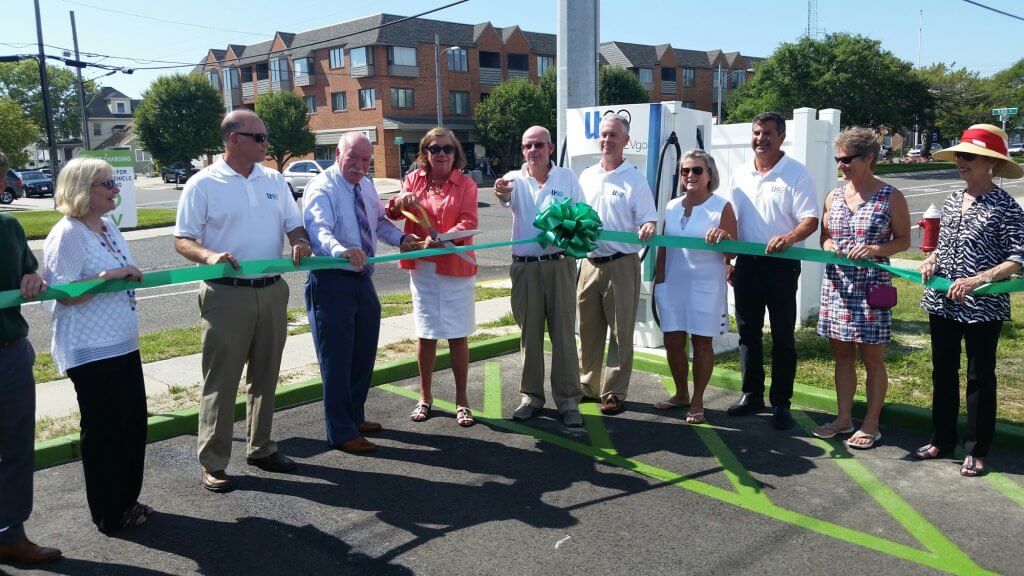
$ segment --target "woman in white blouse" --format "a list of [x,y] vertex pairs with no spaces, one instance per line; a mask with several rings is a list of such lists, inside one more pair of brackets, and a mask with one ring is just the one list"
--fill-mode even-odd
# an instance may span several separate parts
[[[147,407],[138,338],[138,328],[134,290],[61,299],[53,305],[51,354],[61,373],[66,373],[75,385],[81,416],[81,450],[88,503],[93,521],[104,534],[143,523],[153,510],[137,501],[142,485],[147,423]],[[54,201],[64,217],[53,227],[44,244],[45,279],[52,285],[91,279],[125,279],[141,282],[142,274],[135,265],[126,242],[112,220],[103,216],[115,208],[119,191],[112,167],[101,159],[81,158],[71,160],[59,174]]]

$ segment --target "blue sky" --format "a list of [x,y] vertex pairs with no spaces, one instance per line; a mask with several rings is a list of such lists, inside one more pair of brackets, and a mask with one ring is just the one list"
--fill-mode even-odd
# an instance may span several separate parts
[[[211,48],[224,48],[227,43],[255,43],[271,37],[276,30],[297,32],[381,12],[410,15],[447,4],[445,0],[381,0],[374,2],[343,0],[302,0],[293,3],[265,0],[222,2],[206,0],[175,0],[168,2],[113,0],[41,0],[44,40],[49,46],[72,47],[68,11],[75,11],[80,50],[103,55],[195,63]],[[924,66],[934,62],[955,63],[988,76],[1024,58],[1024,22],[1000,15],[959,0],[819,0],[818,27],[828,32],[847,31],[882,41],[883,47],[909,62],[918,63],[919,11],[924,9],[919,60]],[[756,56],[768,56],[779,43],[797,40],[807,26],[807,0],[739,0],[723,1],[601,0],[601,39],[651,44],[669,43],[678,48],[737,51]],[[557,0],[471,0],[426,17],[472,24],[487,21],[497,26],[517,25],[528,31],[555,33]],[[0,54],[34,53],[36,41],[32,0],[4,1],[4,24],[0,33]],[[114,74],[99,81],[138,98],[154,78],[170,71],[138,71],[132,75]],[[1017,0],[979,0],[986,5],[1024,17],[1024,2]],[[159,63],[144,64],[121,58],[82,57],[127,67],[167,65]],[[189,23],[193,26],[151,20],[116,12]],[[86,78],[94,78],[103,72],[87,69]],[[47,47],[48,54],[61,52]]]

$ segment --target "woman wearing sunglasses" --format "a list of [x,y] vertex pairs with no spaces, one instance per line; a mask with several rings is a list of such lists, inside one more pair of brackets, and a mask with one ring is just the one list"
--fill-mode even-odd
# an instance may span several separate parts
[[[663,410],[687,406],[686,422],[692,424],[705,423],[703,395],[714,367],[713,338],[728,331],[727,300],[727,264],[735,255],[716,251],[680,248],[658,248],[655,276],[655,297],[668,361],[676,389],[675,394],[666,400],[655,404],[653,408]],[[666,208],[663,227],[664,235],[703,238],[709,244],[737,238],[737,222],[731,203],[713,192],[718,188],[720,178],[714,159],[703,150],[691,150],[684,154],[679,166],[679,185],[681,196],[670,201]],[[692,398],[688,390],[688,364],[686,346],[688,333],[692,342],[694,383]]]
[[[889,272],[873,268],[826,264],[822,286],[817,334],[828,339],[835,359],[834,372],[838,411],[836,420],[812,430],[814,437],[827,438],[853,433],[844,443],[851,449],[870,449],[880,440],[879,419],[887,390],[888,380],[884,358],[886,345],[891,339],[891,307],[896,302]],[[836,161],[845,183],[829,193],[825,199],[820,238],[822,249],[853,260],[871,260],[878,263],[888,263],[888,256],[908,249],[910,242],[910,216],[906,200],[900,191],[876,177],[873,171],[879,157],[881,146],[877,134],[869,128],[851,127],[841,132],[835,140]],[[867,410],[860,429],[854,432],[852,406],[857,384],[856,363],[858,351],[866,371]]]
[[937,159],[955,161],[958,172],[966,187],[949,195],[943,203],[937,249],[922,264],[921,271],[924,282],[937,275],[952,280],[953,284],[946,293],[927,288],[920,304],[928,312],[932,346],[933,380],[933,431],[930,443],[914,451],[918,459],[933,459],[951,454],[957,442],[957,422],[960,408],[959,371],[961,359],[961,342],[965,342],[967,360],[966,383],[967,418],[964,434],[965,458],[960,470],[961,476],[981,476],[994,433],[996,418],[996,350],[1003,322],[1011,319],[1009,294],[977,295],[972,292],[979,287],[1006,279],[1024,267],[1024,212],[1016,200],[993,182],[993,177],[1017,179],[1024,176],[1024,169],[1007,155],[1007,133],[992,124],[977,124],[966,130],[957,145],[935,153]]
[[[429,417],[432,404],[432,379],[438,339],[447,339],[456,389],[456,423],[464,428],[476,424],[468,406],[467,383],[469,357],[467,337],[475,331],[475,279],[477,268],[472,252],[464,252],[468,259],[452,254],[400,261],[400,267],[410,270],[410,282],[418,341],[417,355],[421,384],[420,399],[409,417],[413,422],[422,422]],[[438,127],[428,131],[421,141],[417,161],[420,168],[408,174],[404,182],[404,193],[391,199],[387,206],[387,216],[395,220],[406,218],[404,232],[428,239],[432,234],[476,229],[478,221],[477,188],[476,183],[459,170],[466,165],[466,159],[458,139],[451,130]],[[459,245],[472,244],[472,237],[453,241]],[[428,242],[430,247],[440,247],[439,242]]]
[[[138,342],[138,325],[134,289],[59,300],[52,304],[52,355],[60,373],[67,373],[75,388],[80,409],[81,451],[87,498],[93,521],[102,532],[109,533],[145,522],[152,509],[137,501],[142,485],[147,425],[147,402]],[[142,272],[136,267],[126,242],[112,220],[103,216],[115,208],[119,191],[112,167],[101,159],[75,158],[60,172],[54,201],[64,217],[55,224],[44,243],[45,278],[50,285],[93,279],[142,281]]]

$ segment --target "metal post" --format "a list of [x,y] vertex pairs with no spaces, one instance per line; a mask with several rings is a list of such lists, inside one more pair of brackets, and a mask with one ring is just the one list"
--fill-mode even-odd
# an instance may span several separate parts
[[49,99],[49,86],[46,67],[46,61],[44,47],[39,0],[34,0],[39,59],[41,90],[50,159],[50,168],[55,182],[58,174],[58,163],[56,141],[54,134],[51,105]]
[[[78,86],[79,100],[82,118],[83,141],[85,150],[89,150],[91,147],[89,136],[87,115],[86,111],[85,90],[81,72],[82,68],[79,65],[76,70]],[[70,11],[70,18],[73,37],[73,45],[75,53],[75,60],[80,62],[79,47],[77,37],[77,31],[74,11]]]
[[557,158],[561,158],[563,149],[562,143],[567,137],[566,121],[566,109],[598,106],[598,70],[600,43],[600,3],[596,0],[558,0],[556,52],[557,78],[557,143]]
[[440,63],[439,35],[435,33],[434,36],[434,53],[435,75],[436,102],[437,124],[439,126],[443,126],[443,117],[441,101],[441,83],[439,67]]
[[722,125],[722,87],[723,81],[721,72],[722,72],[721,64],[719,63],[717,67],[717,75],[718,87],[717,94],[718,98],[717,109],[717,123]]

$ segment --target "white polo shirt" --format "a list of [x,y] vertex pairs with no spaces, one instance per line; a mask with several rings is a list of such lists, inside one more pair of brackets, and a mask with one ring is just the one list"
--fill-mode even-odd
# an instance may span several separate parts
[[[585,201],[592,206],[601,218],[604,230],[636,233],[645,222],[657,222],[658,216],[652,193],[645,177],[638,169],[626,159],[618,167],[611,171],[606,171],[599,162],[583,171],[579,178]],[[619,253],[637,253],[644,247],[638,244],[598,241],[596,249],[589,253],[589,257],[604,257]]]
[[[576,175],[572,170],[556,166],[552,163],[545,183],[542,188],[534,177],[530,175],[526,163],[520,170],[507,173],[504,178],[512,181],[512,189],[510,201],[501,205],[512,208],[513,220],[512,240],[536,237],[541,231],[532,225],[536,215],[554,201],[569,197],[574,201],[581,201],[583,196]],[[512,246],[512,254],[518,256],[538,256],[546,254],[563,252],[562,250],[551,245],[543,249],[539,243]]]
[[750,242],[766,243],[773,237],[791,232],[803,218],[819,216],[816,187],[812,177],[802,164],[784,155],[768,173],[763,175],[758,172],[752,160],[741,165],[732,175],[727,198],[732,204],[736,212],[739,240]]
[[217,252],[230,252],[237,260],[252,260],[278,258],[282,256],[285,233],[303,226],[301,214],[281,174],[275,170],[255,164],[248,177],[243,177],[221,159],[189,178],[179,200],[174,236],[194,239],[204,247]]

